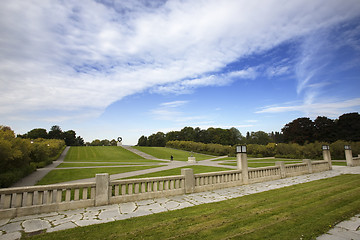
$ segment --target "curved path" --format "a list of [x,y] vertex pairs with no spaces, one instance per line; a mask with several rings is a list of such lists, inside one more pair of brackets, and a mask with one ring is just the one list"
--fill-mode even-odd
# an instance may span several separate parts
[[20,180],[11,186],[12,187],[13,187],[34,186],[37,182],[41,180],[44,176],[63,162],[67,153],[70,148],[68,145],[61,154],[59,158],[51,164],[43,168],[40,168],[35,171],[29,175]]

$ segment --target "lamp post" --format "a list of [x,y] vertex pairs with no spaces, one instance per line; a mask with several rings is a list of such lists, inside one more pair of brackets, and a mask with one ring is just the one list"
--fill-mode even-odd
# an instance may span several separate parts
[[246,145],[236,146],[237,160],[237,168],[242,171],[242,176],[243,184],[248,184],[248,170],[247,153],[247,149]]
[[331,159],[330,149],[329,145],[324,145],[322,146],[323,154],[323,159],[329,163],[329,170],[333,169],[332,168],[332,164]]
[[345,155],[347,166],[351,166],[350,167],[354,166],[353,161],[351,146],[349,145],[345,145],[344,147],[345,151]]

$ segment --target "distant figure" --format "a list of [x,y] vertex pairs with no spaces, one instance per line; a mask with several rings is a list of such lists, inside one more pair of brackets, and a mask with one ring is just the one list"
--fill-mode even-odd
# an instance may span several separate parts
[[173,156],[171,155],[170,159],[171,157],[171,161],[173,161]]

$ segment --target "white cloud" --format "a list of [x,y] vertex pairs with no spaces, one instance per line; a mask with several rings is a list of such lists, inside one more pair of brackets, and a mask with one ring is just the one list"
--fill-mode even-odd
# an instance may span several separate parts
[[[91,0],[71,1],[13,0],[1,2],[0,15],[0,109],[2,117],[8,117],[35,111],[50,110],[72,117],[85,114],[89,111],[100,113],[112,103],[126,96],[149,89],[155,89],[160,92],[186,92],[202,86],[222,86],[234,81],[234,77],[252,79],[257,69],[245,69],[222,75],[210,73],[219,72],[228,64],[243,57],[269,49],[283,42],[303,35],[321,28],[325,28],[359,15],[360,7],[356,0],[349,0],[345,2],[319,0],[305,3],[301,1],[242,1],[234,0],[214,1],[174,1],[160,2],[122,1],[106,4]],[[299,85],[299,92],[307,84],[306,75]],[[277,73],[283,71],[277,68]]]
[[344,113],[344,112],[359,111],[360,107],[360,98],[354,98],[354,99],[339,101],[331,101],[331,100],[324,102],[310,103],[306,103],[297,105],[279,106],[269,106],[255,113],[271,113],[292,112],[301,112],[305,114],[310,117],[324,116],[333,117],[337,117]]

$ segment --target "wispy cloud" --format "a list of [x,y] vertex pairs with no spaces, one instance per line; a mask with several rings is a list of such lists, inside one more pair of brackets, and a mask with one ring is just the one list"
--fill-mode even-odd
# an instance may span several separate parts
[[188,124],[195,121],[201,121],[207,118],[204,116],[194,116],[187,113],[186,114],[184,107],[190,102],[186,101],[173,101],[171,102],[167,102],[160,104],[157,108],[150,110],[150,114],[154,119],[159,120],[164,120],[177,123],[186,123]]
[[[340,3],[336,0],[330,1],[320,0],[308,2],[298,1],[281,2],[277,1],[239,1],[235,0],[215,1],[123,1],[65,1],[14,0],[2,2],[0,10],[0,108],[2,117],[8,117],[35,111],[51,110],[75,118],[74,111],[83,116],[89,110],[100,113],[112,103],[126,96],[149,89],[155,89],[159,92],[186,92],[202,86],[220,86],[228,84],[236,78],[252,78],[257,71],[244,68],[225,75],[222,71],[228,64],[252,54],[267,50],[285,41],[305,35],[318,29],[329,27],[358,15],[360,10],[357,0],[350,0]],[[299,85],[299,93],[310,81],[311,75],[307,75]],[[269,74],[279,74],[287,69],[279,69],[269,70]]]
[[308,117],[326,116],[333,117],[337,117],[346,112],[352,111],[356,108],[360,108],[360,98],[355,98],[355,99],[340,101],[331,101],[331,100],[324,102],[310,103],[306,103],[297,105],[279,106],[274,106],[266,107],[261,110],[255,113],[270,113],[293,112],[298,112],[307,113]]
[[254,79],[257,74],[255,68],[247,68],[247,69],[225,73],[213,74],[199,78],[183,80],[165,85],[155,87],[152,91],[159,93],[173,93],[177,94],[190,93],[195,89],[200,87],[211,86],[224,86],[230,84],[234,81],[240,79]]

